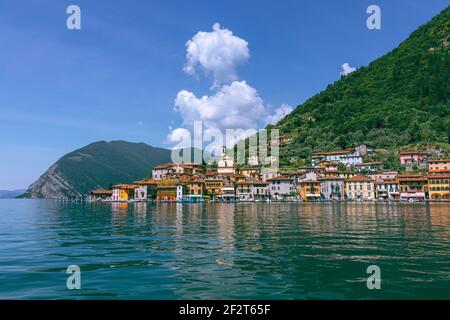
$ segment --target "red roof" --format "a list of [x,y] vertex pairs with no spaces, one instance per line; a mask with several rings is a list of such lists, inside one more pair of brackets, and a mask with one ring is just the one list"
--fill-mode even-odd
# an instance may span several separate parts
[[400,155],[427,155],[427,153],[418,151],[404,151],[400,152]]
[[92,189],[91,194],[111,194],[111,196],[113,192],[111,191],[113,190],[103,190],[99,189],[97,190],[93,190]]
[[239,185],[268,185],[268,183],[263,181],[242,181],[237,183]]
[[384,163],[382,162],[374,161],[376,162],[370,162],[358,164],[356,164],[354,165],[359,167],[360,166],[375,165],[381,165]]
[[356,176],[352,178],[345,180],[348,182],[363,182],[365,181],[372,182],[374,181],[370,178],[363,176]]
[[279,176],[280,177],[276,177],[266,180],[269,181],[293,181],[293,179],[287,177]]
[[450,159],[442,159],[438,160],[429,160],[428,163],[441,163],[450,162]]

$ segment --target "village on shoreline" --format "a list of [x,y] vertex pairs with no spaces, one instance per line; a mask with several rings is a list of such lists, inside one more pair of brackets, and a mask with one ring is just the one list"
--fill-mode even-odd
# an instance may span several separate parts
[[[400,152],[399,161],[405,172],[391,171],[385,170],[382,162],[364,162],[364,158],[376,151],[371,146],[361,145],[357,147],[334,151],[313,153],[310,166],[301,166],[291,170],[270,166],[272,159],[265,159],[266,165],[260,165],[258,157],[249,157],[247,165],[237,166],[233,157],[228,156],[224,147],[220,157],[215,165],[207,166],[197,163],[172,163],[155,166],[148,179],[115,185],[109,190],[91,190],[88,201],[119,202],[183,202],[188,203],[211,202],[270,202],[274,201],[299,202],[328,201],[450,201],[450,159],[431,159],[431,152],[419,151],[408,151]],[[423,172],[412,172],[414,168]],[[439,155],[439,150],[431,150]]]

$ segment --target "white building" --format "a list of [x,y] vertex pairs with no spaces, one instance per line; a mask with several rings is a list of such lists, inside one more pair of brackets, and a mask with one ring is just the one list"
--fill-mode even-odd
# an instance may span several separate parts
[[218,161],[218,167],[217,172],[220,174],[235,174],[235,162],[233,157],[228,155],[227,156],[226,147],[222,147],[222,153],[220,158]]
[[312,166],[317,166],[321,161],[338,162],[348,166],[359,164],[363,163],[363,156],[358,152],[354,149],[348,149],[344,150],[325,152],[318,152],[313,154],[312,161]]

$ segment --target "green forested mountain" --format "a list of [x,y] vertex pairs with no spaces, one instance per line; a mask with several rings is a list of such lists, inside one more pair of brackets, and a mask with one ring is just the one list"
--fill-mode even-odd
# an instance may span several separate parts
[[446,146],[450,141],[450,58],[449,54],[450,6],[428,23],[422,26],[391,52],[330,85],[323,91],[299,106],[274,127],[279,128],[281,133],[291,135],[293,142],[281,149],[282,161],[292,158],[307,159],[313,151],[351,147],[361,143],[367,143],[379,148],[399,148],[405,146],[440,143]]
[[110,142],[100,141],[91,144],[65,155],[54,164],[35,182],[31,185],[22,197],[31,198],[51,198],[67,196],[72,197],[83,195],[96,188],[109,188],[110,184],[123,183],[129,183],[142,178],[148,177],[153,167],[159,164],[171,162],[171,154],[170,150],[152,147],[143,143],[132,143],[124,141],[114,141]]

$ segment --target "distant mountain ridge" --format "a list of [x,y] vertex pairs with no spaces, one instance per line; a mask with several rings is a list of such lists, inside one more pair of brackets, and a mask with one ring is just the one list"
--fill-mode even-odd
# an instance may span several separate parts
[[12,199],[24,193],[27,190],[23,190],[19,189],[20,190],[0,190],[0,199]]
[[149,176],[154,166],[171,161],[171,150],[153,147],[143,143],[132,143],[124,141],[100,141],[88,145],[65,155],[52,165],[38,180],[31,184],[21,198],[46,198],[69,197],[78,197],[86,194],[93,189],[102,189],[109,188],[112,184],[132,182]]
[[292,142],[280,149],[282,163],[286,164],[296,158],[300,160],[309,158],[313,152],[352,147],[362,143],[370,144],[378,148],[398,148],[411,145],[426,145],[440,143],[449,146],[450,142],[450,57],[449,53],[450,33],[450,7],[448,7],[430,21],[416,30],[394,50],[378,59],[330,85],[326,89],[299,106],[276,125],[267,128],[278,128],[282,134],[290,136]]

